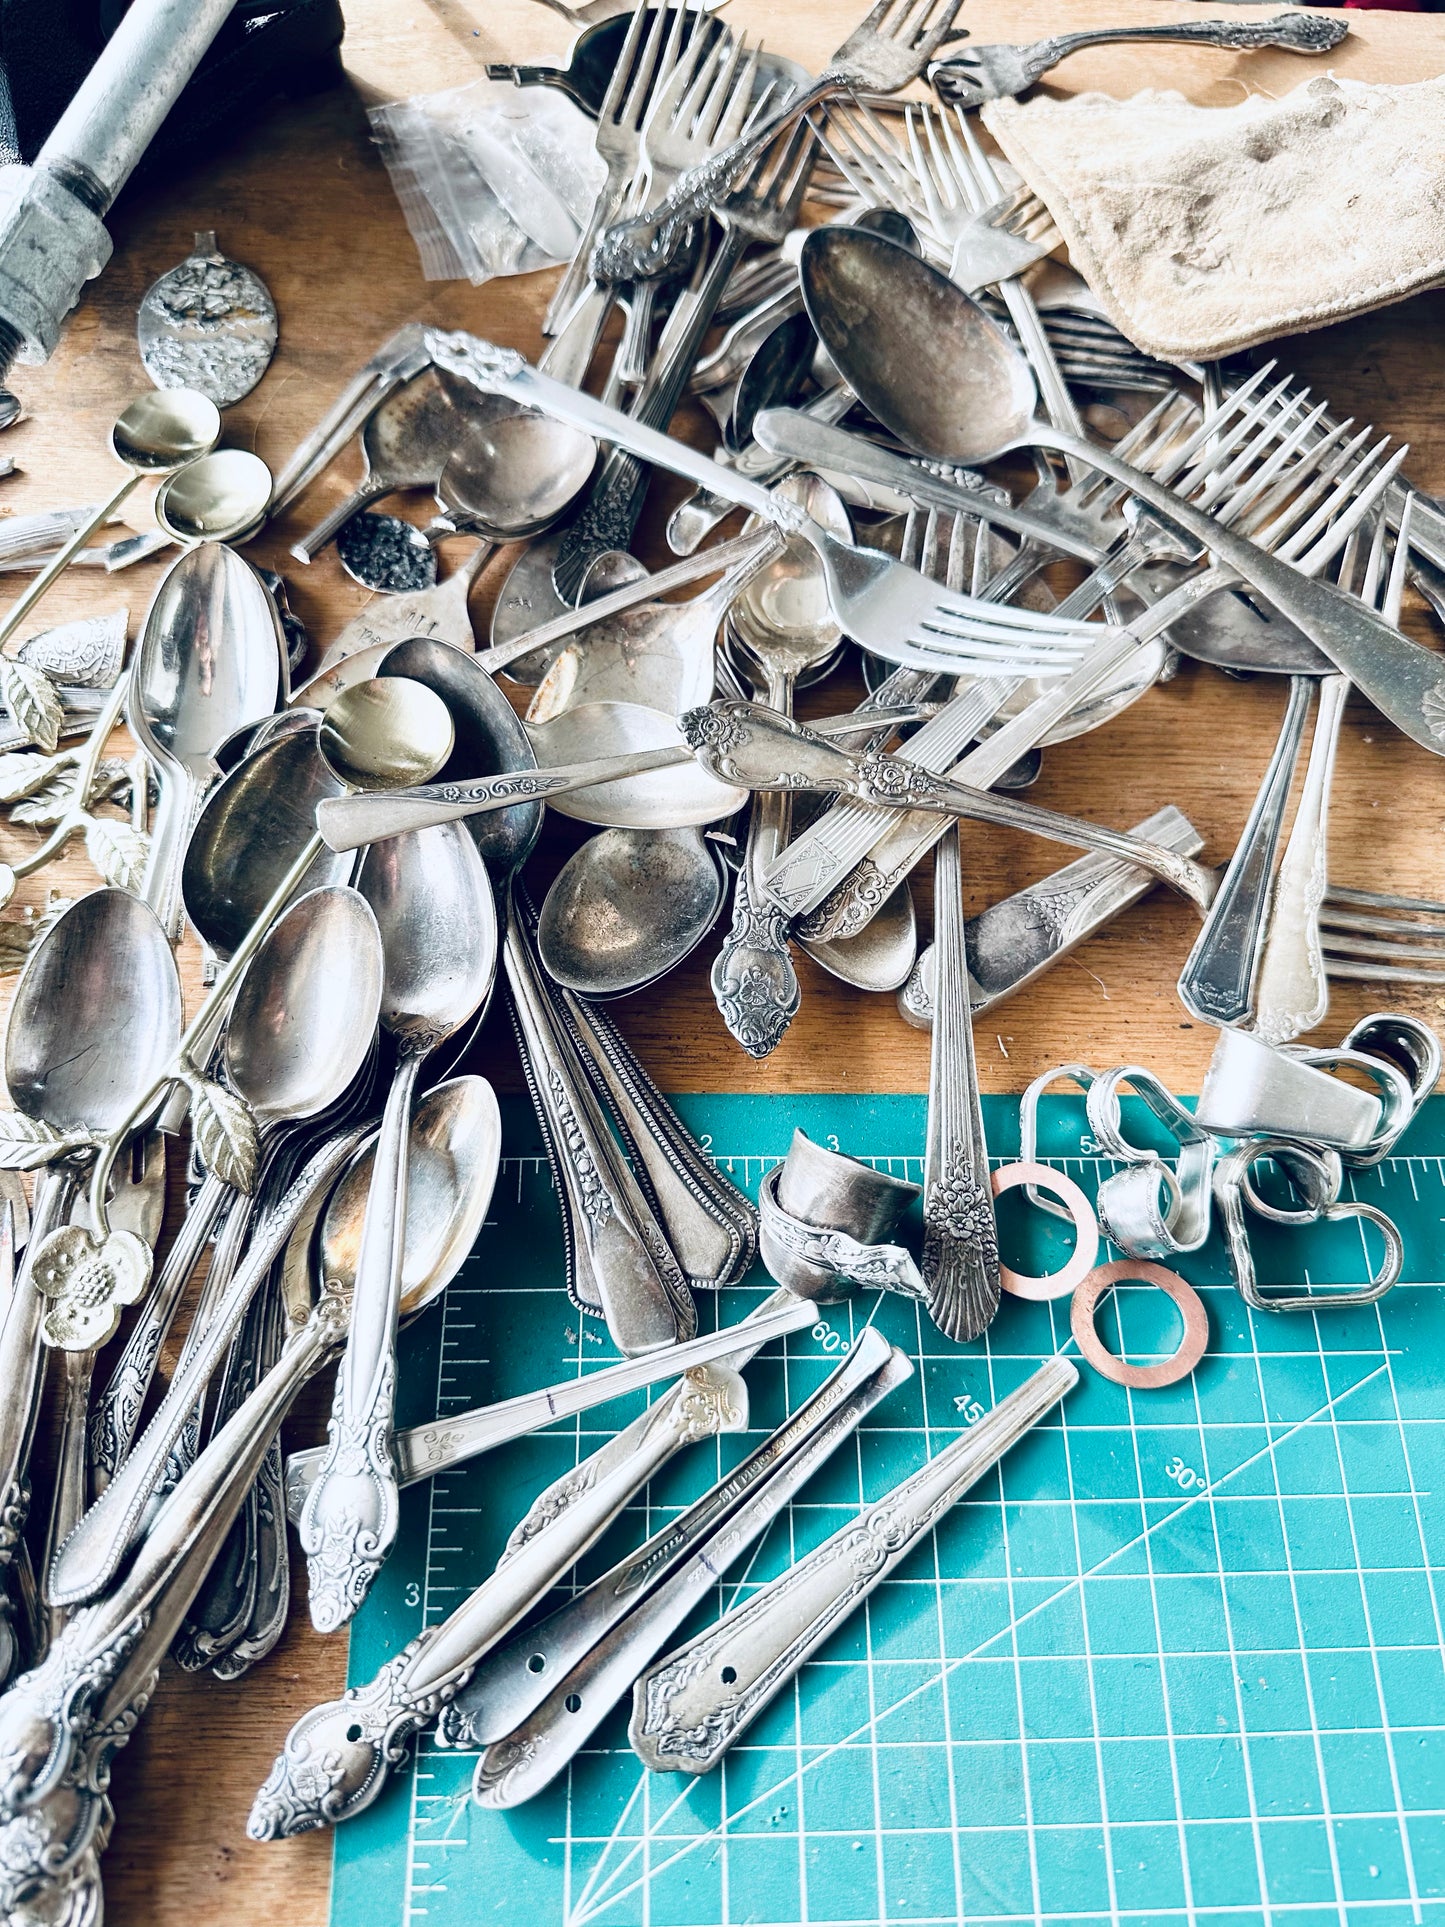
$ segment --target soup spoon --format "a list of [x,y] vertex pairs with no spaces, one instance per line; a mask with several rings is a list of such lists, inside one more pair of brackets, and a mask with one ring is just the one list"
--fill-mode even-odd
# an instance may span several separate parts
[[1412,642],[1380,615],[1324,579],[1308,577],[1098,445],[1035,417],[1037,391],[1032,369],[998,326],[956,285],[932,267],[864,230],[831,227],[814,230],[803,247],[800,274],[808,314],[840,372],[875,418],[923,457],[952,464],[988,461],[1016,449],[1046,447],[1095,467],[1198,541],[1219,565],[1262,595],[1354,682],[1401,731],[1435,754],[1445,754],[1445,681],[1437,655]]
[[653,983],[685,959],[715,924],[723,902],[723,870],[716,852],[697,827],[652,831],[608,828],[581,846],[559,872],[543,902],[537,930],[538,949],[550,976],[564,987],[589,998],[620,996]]

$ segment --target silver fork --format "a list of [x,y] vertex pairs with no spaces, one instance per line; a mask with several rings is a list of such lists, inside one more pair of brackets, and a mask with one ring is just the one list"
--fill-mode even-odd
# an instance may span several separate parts
[[962,0],[881,0],[835,53],[818,81],[750,131],[700,165],[687,169],[654,209],[609,227],[594,253],[594,272],[608,281],[645,279],[664,273],[683,242],[687,230],[705,216],[716,200],[781,131],[838,93],[860,89],[887,94],[896,93],[921,74],[951,31]]
[[[725,31],[711,41],[695,37],[686,58],[677,61],[665,83],[655,89],[641,129],[641,164],[631,196],[637,206],[666,192],[682,172],[737,137],[749,115],[759,51]],[[644,379],[657,281],[650,279],[633,284],[623,335],[613,367],[616,378],[633,386]],[[683,15],[681,9],[667,49],[671,52]]]
[[[597,238],[621,210],[641,161],[641,132],[652,90],[668,73],[661,56],[673,29],[672,10],[664,3],[655,8],[639,7],[635,12],[598,115],[594,148],[606,167],[606,177],[579,245],[551,298],[542,331],[555,337],[571,319],[574,337],[591,328],[594,347],[611,299],[593,284],[589,260]],[[707,31],[706,16],[692,15],[687,22],[687,44],[695,30]],[[680,24],[688,10],[680,3],[676,18]],[[586,311],[580,309],[585,292],[592,295]],[[679,57],[683,46],[680,35],[672,50]]]
[[[646,435],[670,420],[721,291],[734,267],[753,239],[780,239],[793,225],[805,194],[815,145],[811,129],[802,124],[776,144],[715,212],[723,231],[699,283],[679,297],[658,344],[646,380],[636,399],[636,432]],[[552,582],[564,606],[578,602],[589,567],[605,551],[625,549],[639,514],[646,484],[646,472],[626,449],[626,438],[615,433],[607,437],[614,443],[581,513],[559,541]],[[749,66],[730,67],[732,95],[747,101],[751,87]]]
[[1322,949],[1329,976],[1340,980],[1445,984],[1445,901],[1335,886],[1326,891],[1319,918]]
[[[1344,675],[1332,674],[1320,678],[1316,721],[1299,802],[1274,885],[1254,995],[1254,1033],[1273,1046],[1291,1041],[1321,1021],[1328,1010],[1328,974],[1319,925],[1327,874],[1327,820],[1338,737],[1351,684]],[[1386,619],[1398,627],[1409,551],[1412,496],[1406,503],[1393,556],[1386,571],[1387,522],[1384,513],[1378,514],[1360,593],[1366,603],[1380,608]],[[1348,585],[1354,560],[1348,549],[1340,571],[1341,585]]]
[[931,65],[928,77],[942,100],[963,108],[973,108],[989,100],[1020,94],[1076,50],[1109,42],[1142,41],[1188,42],[1238,51],[1277,47],[1303,53],[1324,53],[1339,45],[1349,31],[1345,22],[1292,10],[1263,21],[1187,21],[1172,25],[1101,28],[1051,36],[1033,43],[974,46]]
[[[861,861],[856,851],[857,837],[839,847],[847,856],[834,856],[826,817],[792,845],[765,879],[770,892],[794,915],[811,913],[799,928],[809,936],[853,935],[866,926],[881,903],[942,833],[942,827],[919,812],[902,819],[885,838],[872,837]],[[1298,513],[1284,513],[1258,535],[1262,547],[1274,548],[1306,573],[1318,572],[1337,553],[1386,487],[1400,456],[1380,467],[1378,450],[1365,457],[1309,515],[1310,494]],[[953,779],[984,786],[996,781],[999,769],[1052,730],[1072,701],[1067,681],[1033,704],[951,770]],[[1235,582],[1230,572],[1215,565],[1188,580],[1123,632],[1141,641],[1167,632],[1185,606]],[[1252,478],[1240,485],[1239,498],[1247,500],[1254,487]],[[1103,651],[1109,631],[1095,629],[1096,648]],[[922,730],[910,745],[910,756],[918,756]]]

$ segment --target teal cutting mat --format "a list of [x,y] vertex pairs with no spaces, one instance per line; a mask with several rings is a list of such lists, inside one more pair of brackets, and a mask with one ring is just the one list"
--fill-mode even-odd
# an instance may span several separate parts
[[[1357,1197],[1389,1208],[1407,1238],[1406,1280],[1377,1308],[1318,1317],[1250,1314],[1212,1247],[1181,1265],[1210,1307],[1211,1350],[1191,1381],[1134,1395],[1093,1376],[917,1549],[708,1777],[649,1776],[626,1747],[626,1705],[544,1795],[510,1814],[483,1813],[467,1797],[475,1758],[423,1746],[370,1812],[337,1831],[332,1926],[721,1927],[725,1923],[1152,1923],[1374,1927],[1445,1919],[1445,1356],[1445,1101],[1435,1102],[1386,1166],[1356,1175]],[[867,1297],[839,1306],[748,1370],[754,1430],[677,1458],[580,1570],[591,1578],[734,1463],[816,1385],[863,1322],[873,1320],[920,1365],[717,1590],[719,1607],[783,1568],[987,1409],[1068,1338],[1067,1307],[1007,1301],[983,1342],[951,1346],[904,1300]],[[488,1229],[443,1306],[407,1335],[405,1421],[415,1422],[595,1368],[615,1356],[598,1324],[578,1319],[562,1294],[555,1206],[530,1111],[504,1105],[506,1156]],[[534,1493],[641,1409],[634,1397],[508,1447],[404,1495],[402,1539],[351,1634],[354,1682],[481,1581]],[[921,1097],[680,1099],[683,1117],[747,1190],[786,1149],[794,1125],[904,1176],[920,1177]],[[1258,1238],[1261,1281],[1361,1279],[1365,1249],[1352,1226]],[[1109,1167],[1088,1154],[1080,1103],[1047,1100],[1041,1148],[1090,1191]],[[1035,1272],[1059,1262],[1070,1234],[1022,1204],[1002,1222],[1005,1257]],[[1175,1327],[1160,1294],[1128,1289],[1117,1307],[1131,1356],[1173,1348]],[[985,1099],[991,1147],[1017,1150],[1016,1101]],[[701,1314],[737,1320],[767,1287],[758,1274]]]

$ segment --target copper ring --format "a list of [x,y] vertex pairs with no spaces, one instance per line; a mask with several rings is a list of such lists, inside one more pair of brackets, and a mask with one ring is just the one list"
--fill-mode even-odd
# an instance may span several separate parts
[[1043,1276],[1022,1275],[1001,1264],[999,1273],[1002,1289],[1027,1301],[1042,1302],[1066,1296],[1088,1275],[1097,1255],[1099,1238],[1097,1218],[1087,1197],[1075,1182],[1057,1170],[1036,1162],[1018,1161],[990,1174],[994,1197],[1021,1185],[1048,1190],[1065,1208],[1076,1230],[1075,1250],[1060,1271]]
[[[1196,1289],[1176,1273],[1154,1262],[1124,1260],[1101,1265],[1092,1270],[1075,1291],[1071,1308],[1071,1331],[1082,1355],[1105,1378],[1133,1389],[1156,1389],[1175,1383],[1192,1373],[1207,1350],[1209,1330],[1206,1308]],[[1185,1330],[1176,1354],[1157,1365],[1137,1366],[1110,1353],[1099,1337],[1094,1323],[1097,1306],[1110,1289],[1124,1281],[1138,1281],[1155,1285],[1169,1296],[1181,1311]]]

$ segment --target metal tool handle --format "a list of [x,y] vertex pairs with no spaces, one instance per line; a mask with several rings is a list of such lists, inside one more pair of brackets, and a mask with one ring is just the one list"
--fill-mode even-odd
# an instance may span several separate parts
[[[737,1327],[725,1327],[667,1350],[649,1353],[539,1390],[398,1432],[393,1441],[399,1481],[403,1487],[455,1467],[497,1446],[696,1366],[739,1355],[743,1339],[752,1349],[810,1325],[817,1317],[812,1304],[797,1299],[789,1303],[772,1304]],[[287,1511],[297,1520],[325,1454],[324,1446],[290,1454],[287,1463]]]
[[[307,1712],[293,1727],[251,1812],[247,1831],[253,1839],[275,1838],[352,1818],[374,1802],[410,1736],[430,1725],[470,1677],[471,1668],[595,1541],[648,1478],[693,1435],[700,1416],[696,1405],[671,1397],[645,1415],[645,1434],[636,1449],[589,1481],[586,1466],[578,1468],[569,1502],[502,1562],[447,1620],[426,1629],[366,1684]],[[326,1772],[318,1777],[311,1763],[325,1757]]]
[[640,1758],[656,1771],[702,1772],[710,1769],[826,1637],[905,1558],[920,1537],[1078,1382],[1078,1370],[1066,1359],[1054,1357],[980,1421],[864,1513],[689,1644],[673,1652],[637,1681],[630,1737]]
[[274,519],[305,489],[363,425],[369,414],[394,388],[423,371],[429,360],[420,323],[408,323],[391,336],[346,386],[315,428],[303,439],[277,474],[267,518]]
[[1029,53],[1042,56],[1045,48],[1050,52],[1042,72],[1081,48],[1108,42],[1164,42],[1194,44],[1241,51],[1274,48],[1313,54],[1331,51],[1347,37],[1348,24],[1341,20],[1291,10],[1261,21],[1207,20],[1125,28],[1102,28],[1065,33],[1036,43]]
[[[525,1628],[484,1657],[444,1721],[444,1738],[451,1745],[485,1744],[502,1737],[539,1705],[553,1682],[583,1658],[588,1649],[696,1550],[760,1483],[769,1478],[860,1386],[875,1376],[890,1354],[889,1344],[870,1327],[820,1388],[744,1460],[638,1547],[539,1624]],[[752,1356],[751,1349],[740,1356],[738,1364]]]

